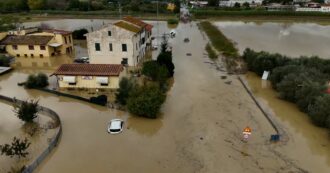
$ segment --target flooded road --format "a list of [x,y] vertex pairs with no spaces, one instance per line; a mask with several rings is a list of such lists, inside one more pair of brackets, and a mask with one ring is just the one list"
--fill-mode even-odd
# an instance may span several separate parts
[[251,22],[233,21],[235,22],[227,21],[220,21],[218,22],[214,22],[229,39],[233,40],[241,53],[248,47],[258,51],[268,51],[268,52],[284,54],[290,56],[297,57],[302,55],[307,56],[317,55],[323,58],[330,59],[330,50],[328,45],[330,45],[330,25],[322,25],[315,23],[270,22]]
[[[279,99],[275,90],[272,89],[269,81],[261,81],[259,76],[251,72],[249,72],[246,77],[252,90],[261,102],[269,106],[273,110],[276,115],[276,118],[287,132],[288,132],[290,136],[290,140],[287,145],[283,146],[283,150],[292,158],[294,158],[307,170],[311,172],[324,173],[330,172],[330,146],[329,133],[326,129],[317,127],[312,124],[307,114],[300,111],[295,104]],[[267,82],[266,86],[263,82]]]
[[[195,23],[191,24],[180,24],[177,29],[177,37],[170,40],[173,50],[175,68],[174,83],[161,110],[160,118],[153,120],[137,117],[121,111],[113,110],[67,98],[52,95],[34,90],[26,90],[16,84],[25,80],[29,73],[40,71],[50,74],[62,59],[50,60],[49,66],[45,68],[42,64],[34,68],[23,68],[19,67],[11,73],[0,76],[0,93],[22,99],[31,98],[39,99],[41,105],[51,108],[58,113],[61,118],[63,127],[63,133],[60,143],[54,151],[38,169],[36,173],[69,173],[73,172],[86,173],[94,172],[101,173],[133,173],[142,172],[151,173],[155,172],[159,173],[178,172],[182,173],[245,172],[257,173],[266,172],[301,172],[305,170],[313,172],[329,172],[329,154],[324,150],[319,150],[318,143],[313,143],[319,131],[307,128],[312,131],[308,135],[302,134],[303,129],[298,128],[301,117],[292,122],[278,118],[289,130],[290,141],[285,145],[269,144],[269,137],[275,132],[235,76],[227,76],[226,81],[220,78],[227,73],[217,71],[205,54],[206,37],[201,34]],[[106,131],[107,123],[114,118],[120,118],[125,121],[124,132],[118,135],[109,135]],[[249,125],[252,129],[252,135],[247,143],[242,141],[242,130]],[[153,33],[162,33],[170,30],[164,22],[154,29]],[[187,37],[191,40],[188,44],[182,41]],[[29,65],[30,61],[20,63]],[[186,56],[189,52],[193,56]],[[85,22],[80,24],[85,26]],[[80,51],[84,51],[83,46]],[[301,157],[302,152],[305,157]]]

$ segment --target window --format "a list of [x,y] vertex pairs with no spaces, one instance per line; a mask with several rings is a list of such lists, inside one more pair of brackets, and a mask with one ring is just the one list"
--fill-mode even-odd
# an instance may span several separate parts
[[17,50],[18,48],[18,46],[16,45],[12,45],[12,49]]
[[68,38],[64,37],[65,41],[65,44],[67,44],[67,39]]
[[31,54],[31,57],[34,57],[34,54]]
[[72,83],[68,83],[68,85],[76,85],[76,82]]
[[34,50],[34,46],[32,45],[30,45],[28,46],[29,50]]
[[112,51],[113,51],[112,43],[109,43],[109,50]]
[[43,54],[38,55],[40,56],[41,59],[43,56]]
[[108,31],[108,36],[112,36],[112,35],[111,31]]
[[127,44],[122,44],[122,52],[127,52]]
[[136,50],[138,50],[138,44],[136,42]]
[[102,83],[99,85],[104,86],[108,86],[108,83]]
[[44,46],[40,46],[40,50],[46,50],[46,47]]
[[69,38],[69,43],[71,43],[72,42],[71,37],[72,36],[67,37]]
[[15,55],[18,57],[20,57],[20,54]]
[[28,57],[28,55],[26,54],[23,55],[26,57]]
[[101,50],[100,47],[100,43],[95,43],[95,49],[96,51],[100,51]]
[[126,65],[128,64],[128,58],[122,58],[121,64]]

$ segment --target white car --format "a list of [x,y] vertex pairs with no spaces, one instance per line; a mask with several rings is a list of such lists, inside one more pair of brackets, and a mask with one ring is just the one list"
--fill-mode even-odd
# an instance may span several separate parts
[[174,29],[170,31],[170,37],[173,38],[176,36],[176,31]]
[[112,134],[116,134],[121,133],[123,129],[124,121],[120,119],[112,119],[109,124],[108,127],[107,132],[108,130],[108,133]]

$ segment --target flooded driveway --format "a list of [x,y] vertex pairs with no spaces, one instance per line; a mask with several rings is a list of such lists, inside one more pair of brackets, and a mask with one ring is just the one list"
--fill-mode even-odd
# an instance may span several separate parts
[[262,22],[222,21],[214,22],[228,38],[232,39],[237,45],[237,47],[241,53],[248,47],[255,50],[260,51],[262,50],[274,53],[279,53],[295,57],[303,55],[306,56],[318,55],[322,58],[330,58],[330,50],[328,45],[330,45],[330,25],[323,25],[315,23],[303,23],[281,22]]
[[[73,172],[86,173],[94,172],[101,173],[135,173],[140,172],[151,173],[156,172],[160,173],[177,172],[183,173],[244,172],[258,173],[263,172],[301,172],[306,169],[317,173],[319,169],[306,167],[303,163],[309,161],[308,157],[297,158],[297,153],[303,153],[307,156],[314,154],[297,147],[294,153],[287,154],[288,149],[280,145],[269,143],[270,134],[274,134],[275,132],[241,85],[235,76],[230,76],[225,80],[220,78],[227,73],[217,71],[210,60],[206,57],[204,49],[206,42],[205,38],[198,29],[195,23],[191,24],[180,24],[177,30],[177,37],[170,40],[173,50],[175,68],[174,83],[162,108],[160,118],[153,120],[132,116],[125,112],[114,110],[110,110],[104,107],[92,105],[75,100],[56,96],[34,90],[26,90],[16,84],[24,80],[29,73],[34,73],[33,69],[17,70],[0,77],[1,94],[12,96],[23,99],[28,98],[39,98],[41,104],[54,110],[60,115],[63,127],[63,134],[59,145],[36,172],[41,173],[69,173]],[[120,118],[125,121],[124,130],[120,135],[109,135],[106,131],[107,123],[114,118]],[[249,125],[252,129],[252,135],[247,143],[242,141],[242,130]],[[160,32],[169,30],[164,23],[160,27]],[[51,69],[41,69],[37,70],[50,74]],[[188,44],[182,41],[187,37],[191,40]],[[312,165],[320,160],[311,160]],[[291,134],[294,140],[296,131]],[[191,56],[185,55],[191,52]]]

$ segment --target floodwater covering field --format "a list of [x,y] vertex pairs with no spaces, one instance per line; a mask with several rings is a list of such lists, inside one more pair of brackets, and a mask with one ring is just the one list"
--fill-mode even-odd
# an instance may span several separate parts
[[330,43],[330,25],[323,25],[315,23],[304,23],[282,22],[263,22],[223,21],[213,22],[227,37],[235,42],[237,47],[241,53],[248,47],[257,51],[267,51],[273,53],[278,53],[290,56],[297,57],[302,55],[307,56],[317,55],[326,59],[330,58],[330,51],[329,47]]
[[[35,90],[26,90],[16,84],[24,81],[29,74],[40,71],[49,74],[60,64],[69,62],[73,58],[50,59],[50,64],[23,68],[24,64],[30,65],[29,61],[25,62],[21,61],[22,66],[16,68],[13,72],[0,76],[0,93],[9,96],[14,96],[21,99],[32,98],[39,99],[41,105],[51,108],[58,113],[61,118],[63,127],[63,134],[58,146],[36,172],[41,173],[76,172],[85,173],[96,172],[100,173],[117,172],[123,173],[152,172],[166,173],[171,172],[189,173],[222,172],[302,172],[306,170],[311,172],[326,173],[330,172],[330,153],[323,150],[317,142],[319,138],[323,138],[324,133],[319,134],[319,131],[309,127],[310,135],[302,135],[300,130],[304,128],[304,123],[292,124],[289,120],[282,118],[277,119],[288,132],[290,139],[287,144],[269,144],[269,136],[275,132],[262,114],[258,109],[235,76],[227,76],[226,81],[220,78],[227,73],[217,71],[205,54],[204,50],[207,40],[198,29],[195,22],[191,24],[180,24],[177,29],[177,37],[170,40],[173,50],[175,69],[174,83],[168,94],[167,99],[161,110],[161,117],[153,120],[132,116],[125,112],[110,109],[85,103],[71,99],[57,96]],[[96,20],[73,20],[65,20],[47,21],[47,24],[56,26],[56,28],[71,30],[85,26],[91,26]],[[123,134],[115,135],[109,135],[106,131],[107,123],[113,118],[122,118],[125,122]],[[153,33],[163,33],[170,31],[165,22],[154,23]],[[252,135],[248,143],[242,142],[241,132],[248,124],[252,129]],[[295,116],[296,120],[291,121],[307,121],[305,117]],[[190,43],[183,43],[184,38],[190,38]],[[79,51],[84,53],[84,46],[80,44]],[[323,144],[328,145],[324,137]],[[193,56],[185,56],[189,52]],[[95,25],[104,24],[99,22]]]

